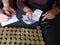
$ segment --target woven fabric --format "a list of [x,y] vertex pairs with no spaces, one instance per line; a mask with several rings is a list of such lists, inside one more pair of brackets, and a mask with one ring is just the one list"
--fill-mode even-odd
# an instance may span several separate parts
[[39,28],[35,29],[22,28],[18,28],[14,27],[15,28],[8,27],[10,28],[6,27],[4,28],[0,28],[0,45],[45,45],[45,42],[43,41],[42,32]]

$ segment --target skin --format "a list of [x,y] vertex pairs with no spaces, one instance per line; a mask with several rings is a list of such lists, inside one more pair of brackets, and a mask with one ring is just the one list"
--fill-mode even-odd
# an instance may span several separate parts
[[[4,14],[0,12],[0,22],[4,22],[10,19],[9,18],[11,18],[12,15],[16,15],[16,11],[13,8],[11,8],[11,6],[9,5],[9,0],[2,0],[3,3],[3,7],[2,9],[6,14]],[[7,15],[11,15],[10,17],[8,16]],[[6,15],[6,14],[8,14]]]
[[4,6],[2,10],[4,10],[6,14],[7,13],[9,15],[16,15],[16,11],[12,8],[11,8],[9,4],[9,0],[2,0]]
[[[46,19],[54,19],[55,18],[58,11],[58,9],[54,8],[53,8],[49,10],[44,14],[42,15],[43,17],[42,21],[44,21]],[[31,18],[33,12],[30,8],[29,9],[26,5],[23,9],[24,12],[26,12],[26,15]]]
[[7,15],[0,13],[0,22],[4,22],[8,20],[10,17],[7,16]]

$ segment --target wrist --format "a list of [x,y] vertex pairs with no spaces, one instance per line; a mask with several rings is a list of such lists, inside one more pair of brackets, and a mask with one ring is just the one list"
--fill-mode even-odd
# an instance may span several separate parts
[[8,3],[4,3],[5,8],[6,6],[10,6],[9,5]]
[[25,13],[29,12],[33,12],[31,9],[26,6],[23,8],[23,10]]
[[27,10],[26,13],[30,12],[30,13],[34,12],[31,10]]

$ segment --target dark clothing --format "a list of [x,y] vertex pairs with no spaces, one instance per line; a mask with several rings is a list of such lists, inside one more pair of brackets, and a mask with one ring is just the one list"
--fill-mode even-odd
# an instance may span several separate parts
[[[60,17],[56,17],[56,18],[52,23],[54,24],[55,22],[55,25],[48,25],[50,24],[41,25],[42,29],[44,36],[43,34],[44,38],[44,39],[46,43],[46,45],[60,45],[59,41],[60,43],[60,30],[56,27],[60,26],[59,24],[60,22],[59,21]],[[41,22],[37,22],[33,24],[29,25],[25,24],[22,20],[22,14],[24,14],[24,12],[18,9],[17,12],[17,17],[19,20],[20,21],[7,25],[9,27],[18,27],[31,28],[36,28],[36,26],[40,25]],[[0,27],[2,27],[1,24]],[[56,23],[57,23],[57,24],[56,25]],[[5,25],[5,27],[6,27],[6,26]]]
[[[35,22],[37,23],[31,24],[29,25],[28,23],[28,25],[22,21],[22,16],[24,13],[24,12],[18,9],[17,10],[17,18],[20,20],[17,22],[13,23],[9,25],[6,26],[11,27],[19,27],[30,28],[35,28],[41,23],[39,22]],[[2,27],[1,24],[0,26]]]
[[2,0],[0,0],[0,10],[3,6]]
[[[60,23],[59,21],[60,17],[56,17],[56,19],[52,23],[54,24],[55,23],[55,25],[49,25],[49,24],[41,25],[42,29],[44,35],[43,36],[44,36],[44,39],[46,43],[46,45],[60,45],[59,42],[60,42],[60,36],[59,35],[60,35],[60,30],[55,28],[58,27],[58,21]],[[17,17],[19,20],[20,21],[7,25],[8,27],[25,27],[25,28],[36,28],[38,25],[40,25],[41,22],[36,22],[36,23],[29,25],[26,24],[22,21],[22,14],[24,14],[24,12],[18,9],[17,9]],[[1,28],[2,26],[0,25]],[[55,22],[57,22],[55,23]],[[57,26],[55,27],[55,26]],[[57,23],[57,24],[56,23]],[[60,26],[60,25],[59,25]],[[6,26],[5,26],[6,27]]]
[[17,0],[17,5],[19,9],[23,9],[24,6],[27,6],[32,9],[39,9],[44,10],[48,10],[52,8],[54,2],[56,1],[56,6],[59,7],[60,7],[60,0]]
[[[47,24],[41,25],[39,24],[41,24],[41,20],[42,16],[40,19],[40,22],[38,24],[41,26],[43,33],[43,35],[45,39],[46,45],[60,45],[59,41],[60,43],[60,38],[59,40],[60,36],[60,23],[59,25],[60,21],[60,13],[57,17],[56,15],[56,18],[52,20],[44,20],[48,22]],[[52,8],[52,7],[55,1],[56,5],[56,7],[59,7],[60,9],[60,1],[58,0],[17,0],[17,7],[21,10],[23,10],[24,6],[27,6],[33,10],[38,9],[42,10],[43,12],[44,13]],[[34,25],[35,25],[35,24],[34,23]],[[33,27],[33,26],[32,25],[32,27]]]
[[[18,22],[12,23],[13,24],[7,25],[8,27],[25,27],[25,28],[36,28],[39,25],[41,26],[43,32],[44,39],[46,43],[46,45],[60,45],[59,42],[60,42],[60,36],[59,35],[60,35],[60,30],[58,29],[58,26],[60,26],[59,23],[60,23],[60,15],[56,17],[55,19],[50,21],[52,23],[51,25],[48,23],[44,25],[41,25],[41,20],[39,22],[36,22],[37,23],[31,24],[31,25],[28,25],[24,23],[22,20],[22,14],[24,14],[24,12],[20,10],[19,9],[23,9],[24,6],[25,6],[25,4],[27,4],[27,3],[25,3],[25,0],[21,0],[21,1],[20,0],[17,0],[18,5],[17,6],[18,6],[18,8],[19,8],[17,11],[17,17],[19,20]],[[54,1],[51,0],[49,2],[52,1],[52,3],[49,3],[47,7],[51,7],[52,4]],[[43,8],[44,10],[47,10],[45,9],[46,6],[42,6],[40,8]],[[30,0],[31,2],[35,1],[35,2],[38,1],[40,3],[38,0],[34,0],[32,1],[32,0]],[[45,1],[43,5],[45,5],[45,4],[47,1]],[[28,5],[31,7],[31,5],[29,5],[30,3]],[[3,27],[1,25],[0,26]],[[32,6],[34,8],[33,6]],[[26,0],[27,1],[27,0]],[[57,0],[58,1],[58,0]],[[25,3],[25,4],[24,3]],[[42,3],[41,3],[42,4]],[[58,5],[57,5],[58,6]],[[37,8],[37,7],[36,7]],[[50,9],[50,8],[49,9]],[[56,28],[57,27],[57,28]]]

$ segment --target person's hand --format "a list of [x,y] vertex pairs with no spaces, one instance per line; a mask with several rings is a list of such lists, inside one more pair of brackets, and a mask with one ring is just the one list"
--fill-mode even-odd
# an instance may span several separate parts
[[32,11],[28,11],[27,13],[26,11],[26,15],[31,19],[32,18],[32,14],[33,12]]
[[8,20],[9,20],[10,16],[9,18],[7,15],[0,13],[0,22],[4,22]]
[[2,10],[7,14],[10,15],[16,15],[16,11],[12,8],[9,6],[4,6]]
[[43,17],[42,21],[44,21],[46,19],[54,19],[56,16],[58,10],[54,8],[55,9],[52,9],[48,11],[44,14],[42,15]]
[[32,18],[32,14],[33,12],[29,7],[25,6],[23,9],[23,10],[26,14],[24,15],[26,15],[31,19]]

